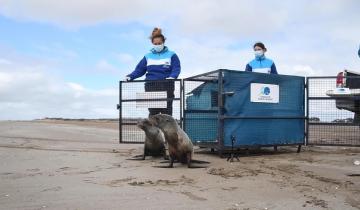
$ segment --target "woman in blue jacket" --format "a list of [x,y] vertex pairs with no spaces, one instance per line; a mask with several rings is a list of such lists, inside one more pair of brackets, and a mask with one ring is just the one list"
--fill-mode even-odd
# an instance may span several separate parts
[[255,43],[253,47],[255,55],[255,59],[249,62],[246,66],[245,72],[246,71],[248,71],[262,73],[268,73],[277,74],[276,66],[272,60],[265,57],[265,53],[267,50],[264,44],[260,42],[256,43]]
[[[149,92],[152,91],[167,91],[167,98],[174,99],[174,81],[156,81],[151,82],[151,80],[157,80],[174,79],[178,78],[181,70],[180,61],[178,57],[174,52],[169,50],[167,46],[164,45],[166,39],[162,33],[160,28],[154,28],[154,29],[150,37],[153,47],[150,52],[146,54],[143,58],[137,65],[134,71],[130,74],[126,76],[126,80],[129,81],[133,80],[142,76],[145,74],[145,80],[150,80],[145,83],[145,91]],[[168,100],[167,104],[167,108],[163,109],[159,108],[149,108],[149,115],[154,115],[160,113],[172,115],[172,100]]]

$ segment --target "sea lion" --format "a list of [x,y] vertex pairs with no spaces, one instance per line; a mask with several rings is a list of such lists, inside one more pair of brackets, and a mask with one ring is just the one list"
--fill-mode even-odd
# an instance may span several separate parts
[[144,151],[142,158],[144,161],[146,156],[164,156],[164,159],[167,159],[166,153],[165,140],[163,132],[157,127],[153,125],[152,124],[148,119],[145,119],[138,122],[137,126],[145,132]]
[[198,168],[196,167],[191,167],[192,158],[193,154],[193,146],[192,142],[188,136],[180,127],[176,121],[172,116],[164,114],[155,114],[157,115],[150,116],[149,119],[152,123],[154,125],[162,130],[165,136],[165,139],[168,145],[168,149],[170,160],[170,164],[168,167],[172,168],[175,159],[184,164],[187,164],[189,168]]

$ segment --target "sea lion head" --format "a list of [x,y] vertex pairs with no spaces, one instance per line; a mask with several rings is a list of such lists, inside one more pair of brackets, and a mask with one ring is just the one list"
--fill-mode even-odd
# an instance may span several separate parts
[[157,114],[149,117],[149,119],[154,126],[161,128],[172,127],[177,126],[177,122],[176,121],[172,116],[165,114]]
[[150,120],[146,119],[144,119],[142,120],[137,123],[137,127],[138,127],[143,130],[151,126],[153,126]]

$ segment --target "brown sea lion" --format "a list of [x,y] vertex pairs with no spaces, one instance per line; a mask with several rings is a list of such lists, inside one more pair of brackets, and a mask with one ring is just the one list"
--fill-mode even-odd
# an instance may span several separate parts
[[165,140],[163,132],[157,127],[152,124],[148,119],[145,119],[138,122],[137,126],[145,132],[144,151],[142,158],[144,161],[146,156],[164,156],[164,159],[167,159],[166,153]]
[[170,163],[169,167],[172,168],[175,159],[184,164],[187,164],[190,169],[191,165],[193,153],[193,146],[192,142],[188,136],[180,127],[176,121],[172,116],[164,114],[159,114],[148,117],[152,124],[160,128],[163,132],[165,136],[165,139],[168,145],[168,150],[170,159]]

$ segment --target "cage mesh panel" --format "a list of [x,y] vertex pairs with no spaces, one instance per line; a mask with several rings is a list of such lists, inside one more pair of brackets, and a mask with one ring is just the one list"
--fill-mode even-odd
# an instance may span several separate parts
[[[192,81],[184,80],[184,96],[185,94],[184,103],[184,128],[185,132],[189,135],[190,139],[196,144],[200,142],[203,143],[213,143],[217,141],[218,125],[218,84],[215,82],[208,83],[207,79],[213,76],[217,78],[217,74],[211,74],[208,78],[206,75],[195,79],[206,79],[202,81]],[[212,82],[216,80],[211,79]]]
[[309,78],[308,82],[309,90],[309,97],[321,97],[330,98],[327,94],[326,96],[326,91],[336,88],[336,79],[335,77],[333,78]]
[[[122,97],[121,107],[122,111],[122,118],[120,119],[121,127],[120,133],[121,137],[121,143],[143,143],[145,139],[144,131],[140,129],[136,125],[138,121],[148,118],[150,111],[154,114],[159,113],[171,114],[172,109],[172,115],[180,124],[181,116],[180,95],[181,97],[180,88],[180,81],[173,81],[165,81],[160,81],[152,82],[146,86],[145,81],[141,82],[123,82],[121,91]],[[172,91],[174,95],[172,103],[165,100],[167,96],[171,97]],[[163,92],[158,94],[155,92]]]
[[[351,104],[354,106],[356,102],[345,101],[329,97],[326,93],[327,91],[336,89],[336,77],[330,79],[318,77],[316,78],[309,78],[308,82],[309,94],[308,103],[309,107],[309,117],[308,144],[313,145],[337,145],[360,146],[360,123],[355,121],[354,122],[355,113],[345,109],[340,109],[346,104]],[[318,98],[310,98],[312,97],[320,97]]]

